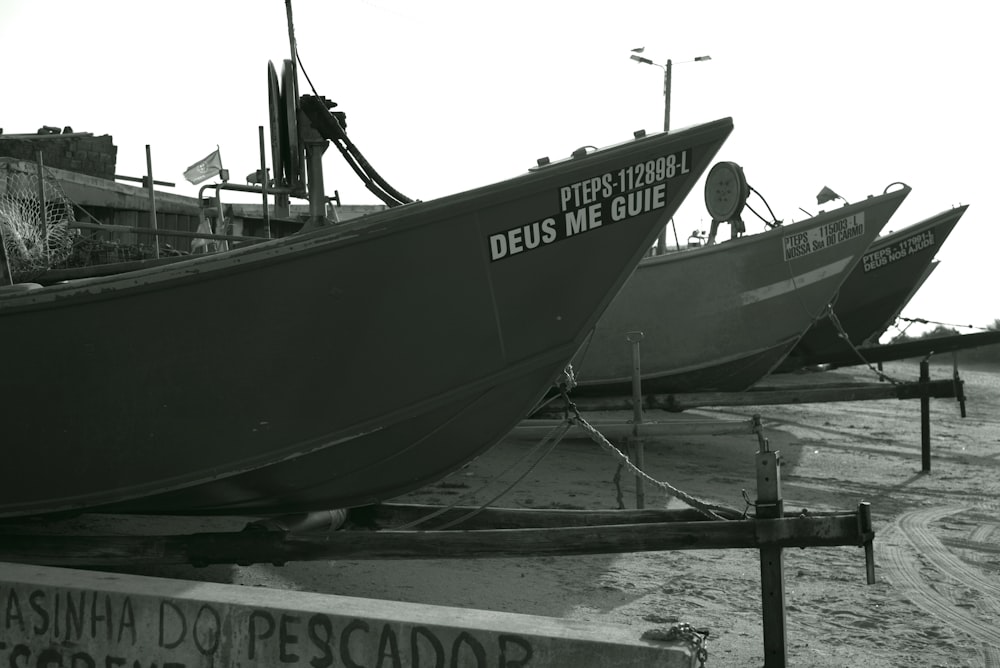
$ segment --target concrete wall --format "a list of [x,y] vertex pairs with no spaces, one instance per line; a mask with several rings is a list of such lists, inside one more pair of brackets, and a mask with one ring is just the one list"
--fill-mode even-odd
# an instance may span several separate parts
[[43,164],[48,167],[68,170],[93,176],[113,180],[116,167],[117,149],[110,135],[94,136],[89,133],[71,133],[67,134],[38,134],[0,135],[0,156],[16,158],[35,162],[38,150],[42,152]]
[[445,666],[460,668],[584,668],[613,666],[617,668],[691,668],[699,663],[692,647],[685,640],[644,640],[636,629],[545,617],[260,588],[0,563],[0,661],[3,665],[75,668],[121,667],[202,668],[270,666],[399,668]]

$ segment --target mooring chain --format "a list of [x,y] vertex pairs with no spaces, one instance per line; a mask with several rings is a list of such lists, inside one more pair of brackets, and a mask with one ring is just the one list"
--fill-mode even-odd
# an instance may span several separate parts
[[569,409],[573,414],[567,416],[567,420],[580,426],[586,431],[595,442],[619,460],[620,464],[635,474],[707,516],[713,519],[726,519],[719,515],[706,503],[674,487],[668,483],[654,479],[631,462],[627,456],[611,443],[596,429],[583,418],[574,404],[566,398]]
[[704,668],[707,662],[708,654],[705,643],[707,631],[693,628],[690,624],[681,622],[673,625],[668,629],[653,629],[643,632],[640,639],[647,640],[656,640],[670,642],[681,640],[685,642],[693,649],[698,660],[700,668]]

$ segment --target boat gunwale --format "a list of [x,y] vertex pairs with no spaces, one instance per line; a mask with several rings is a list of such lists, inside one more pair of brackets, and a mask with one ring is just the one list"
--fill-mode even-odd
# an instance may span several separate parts
[[873,205],[896,198],[904,198],[912,191],[908,185],[903,188],[867,198],[828,212],[822,212],[813,217],[735,238],[721,241],[711,245],[705,245],[675,250],[662,254],[643,258],[637,269],[644,268],[667,262],[676,262],[698,255],[721,252],[731,249],[734,244],[742,247],[786,233],[790,230],[797,232],[808,229],[865,210]]
[[866,253],[879,249],[932,227],[950,225],[948,235],[968,209],[968,205],[960,205],[950,209],[945,210],[920,221],[878,237],[873,242]]
[[[721,358],[680,367],[672,368],[666,371],[649,371],[643,370],[641,378],[642,383],[648,383],[677,376],[713,369],[721,365],[759,357],[770,352],[784,349],[791,350],[802,336],[794,335],[781,340],[774,344],[743,351]],[[576,384],[582,388],[599,387],[607,385],[624,385],[633,381],[633,376],[622,376],[596,380],[580,379]],[[772,370],[782,362],[785,357],[780,357],[776,363],[772,366]]]
[[[521,190],[521,198],[551,187],[551,182],[564,179],[573,180],[573,172],[601,172],[601,163],[620,162],[623,153],[632,152],[638,143],[649,142],[650,146],[680,142],[694,146],[701,143],[723,143],[733,129],[732,119],[727,117],[679,130],[650,134],[596,150],[576,158],[570,158],[497,182],[427,201],[419,201],[375,212],[339,223],[283,237],[253,243],[223,252],[188,257],[162,265],[139,268],[121,273],[75,279],[22,292],[0,294],[0,316],[32,306],[43,307],[62,299],[78,303],[77,297],[87,300],[123,291],[131,294],[137,289],[152,290],[165,283],[182,284],[212,276],[225,276],[293,260],[297,256],[328,252],[331,246],[345,246],[409,229],[441,223],[438,211],[449,208],[448,217],[456,217],[508,200],[507,194],[513,190]],[[530,189],[523,188],[526,182],[533,183]]]
[[[751,254],[763,244],[773,244],[781,235],[796,234],[869,210],[890,210],[883,223],[877,226],[876,231],[865,231],[868,239],[882,230],[912,190],[903,183],[901,188],[862,200],[790,225],[778,227],[711,246],[702,246],[645,259],[636,268],[652,271],[664,269],[667,262],[680,262],[684,258],[704,260],[706,252],[738,254],[742,255]],[[606,386],[620,386],[629,380],[622,369],[615,371],[603,368],[597,371],[587,366],[586,361],[593,352],[587,343],[582,350],[582,362],[576,383],[586,392],[595,392]],[[818,317],[814,316],[807,322],[803,322],[801,329],[775,342],[771,341],[751,349],[743,348],[737,353],[725,357],[726,363],[749,359],[779,351],[790,354],[799,341],[815,324]],[[709,371],[719,366],[719,357],[713,357],[711,361],[700,360],[664,370],[651,370],[648,365],[642,369],[642,381],[654,383],[689,374]],[[836,279],[838,291],[859,263],[870,245],[871,241],[843,257],[840,262],[843,266],[831,276],[823,280]],[[787,259],[783,262],[798,272],[811,265],[807,257]],[[770,364],[769,373],[779,368],[785,356],[778,356]],[[641,280],[644,285],[650,285],[658,275],[646,272]]]

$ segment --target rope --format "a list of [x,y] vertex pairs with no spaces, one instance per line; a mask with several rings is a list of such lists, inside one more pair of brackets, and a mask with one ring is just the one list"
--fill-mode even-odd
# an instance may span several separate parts
[[972,325],[964,325],[949,323],[938,322],[920,318],[906,318],[901,316],[897,319],[913,324],[930,324],[948,327],[970,329],[974,329],[982,331],[990,331],[988,327],[983,327]]
[[476,515],[507,493],[540,463],[561,441],[572,425],[568,422],[556,426],[537,444],[525,455],[497,474],[476,490],[470,491],[458,497],[448,505],[406,524],[394,528],[394,530],[405,530],[413,528],[439,516],[459,505],[464,500],[474,496],[521,464],[541,449],[558,432],[557,438],[519,477],[509,484],[499,493],[477,508],[438,528],[443,529],[449,528]]
[[898,385],[900,381],[877,369],[867,360],[859,349],[854,345],[833,309],[832,304],[828,308],[828,316],[831,322],[838,331],[838,337],[845,342],[864,365],[881,379],[889,380],[891,384]]
[[795,275],[792,266],[792,260],[787,260],[785,264],[788,270],[789,279],[792,285],[792,291],[795,295],[796,301],[811,321],[810,328],[824,316],[828,310],[832,308],[830,304],[827,304],[826,307],[817,314],[813,314],[807,307],[803,301]]
[[904,327],[900,327],[898,323],[902,318],[898,317],[891,326],[895,328],[899,333],[895,336],[902,336],[906,334],[906,332],[913,323],[914,322],[908,322]]
[[565,423],[554,429],[560,433],[552,444],[539,458],[517,478],[509,484],[506,488],[496,495],[482,504],[477,508],[439,527],[440,530],[447,529],[468,519],[478,514],[504,495],[523,480],[561,441],[571,426],[569,423]]

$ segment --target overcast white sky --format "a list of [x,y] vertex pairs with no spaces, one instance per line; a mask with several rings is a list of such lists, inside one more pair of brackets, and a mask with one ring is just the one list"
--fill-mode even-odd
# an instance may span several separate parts
[[[791,223],[818,211],[815,196],[825,184],[852,202],[902,180],[914,190],[886,229],[895,230],[964,202],[971,207],[937,256],[943,262],[903,314],[958,325],[985,326],[1000,317],[1000,223],[996,215],[998,131],[996,10],[979,0],[838,2],[508,0],[492,3],[458,0],[293,0],[298,53],[314,86],[348,114],[348,134],[373,165],[398,191],[425,200],[516,176],[542,156],[564,157],[582,145],[602,146],[629,139],[635,129],[660,130],[663,122],[663,70],[628,59],[635,46],[658,64],[673,59],[671,126],[676,128],[731,115],[736,129],[717,158],[742,164],[750,184],[765,197],[778,218]],[[6,133],[32,132],[46,124],[113,136],[118,149],[118,174],[144,175],[146,143],[151,146],[155,179],[178,182],[177,193],[198,193],[181,175],[186,167],[220,146],[224,165],[237,183],[259,166],[258,125],[267,126],[266,65],[290,57],[284,0],[0,0],[0,125]],[[332,147],[323,159],[328,193],[338,190],[344,203],[377,203]],[[681,239],[709,223],[699,185],[675,218]],[[763,229],[747,211],[748,230]],[[749,203],[762,214],[767,209],[755,196]],[[683,62],[708,54],[709,62]],[[300,90],[310,89],[300,71]]]

